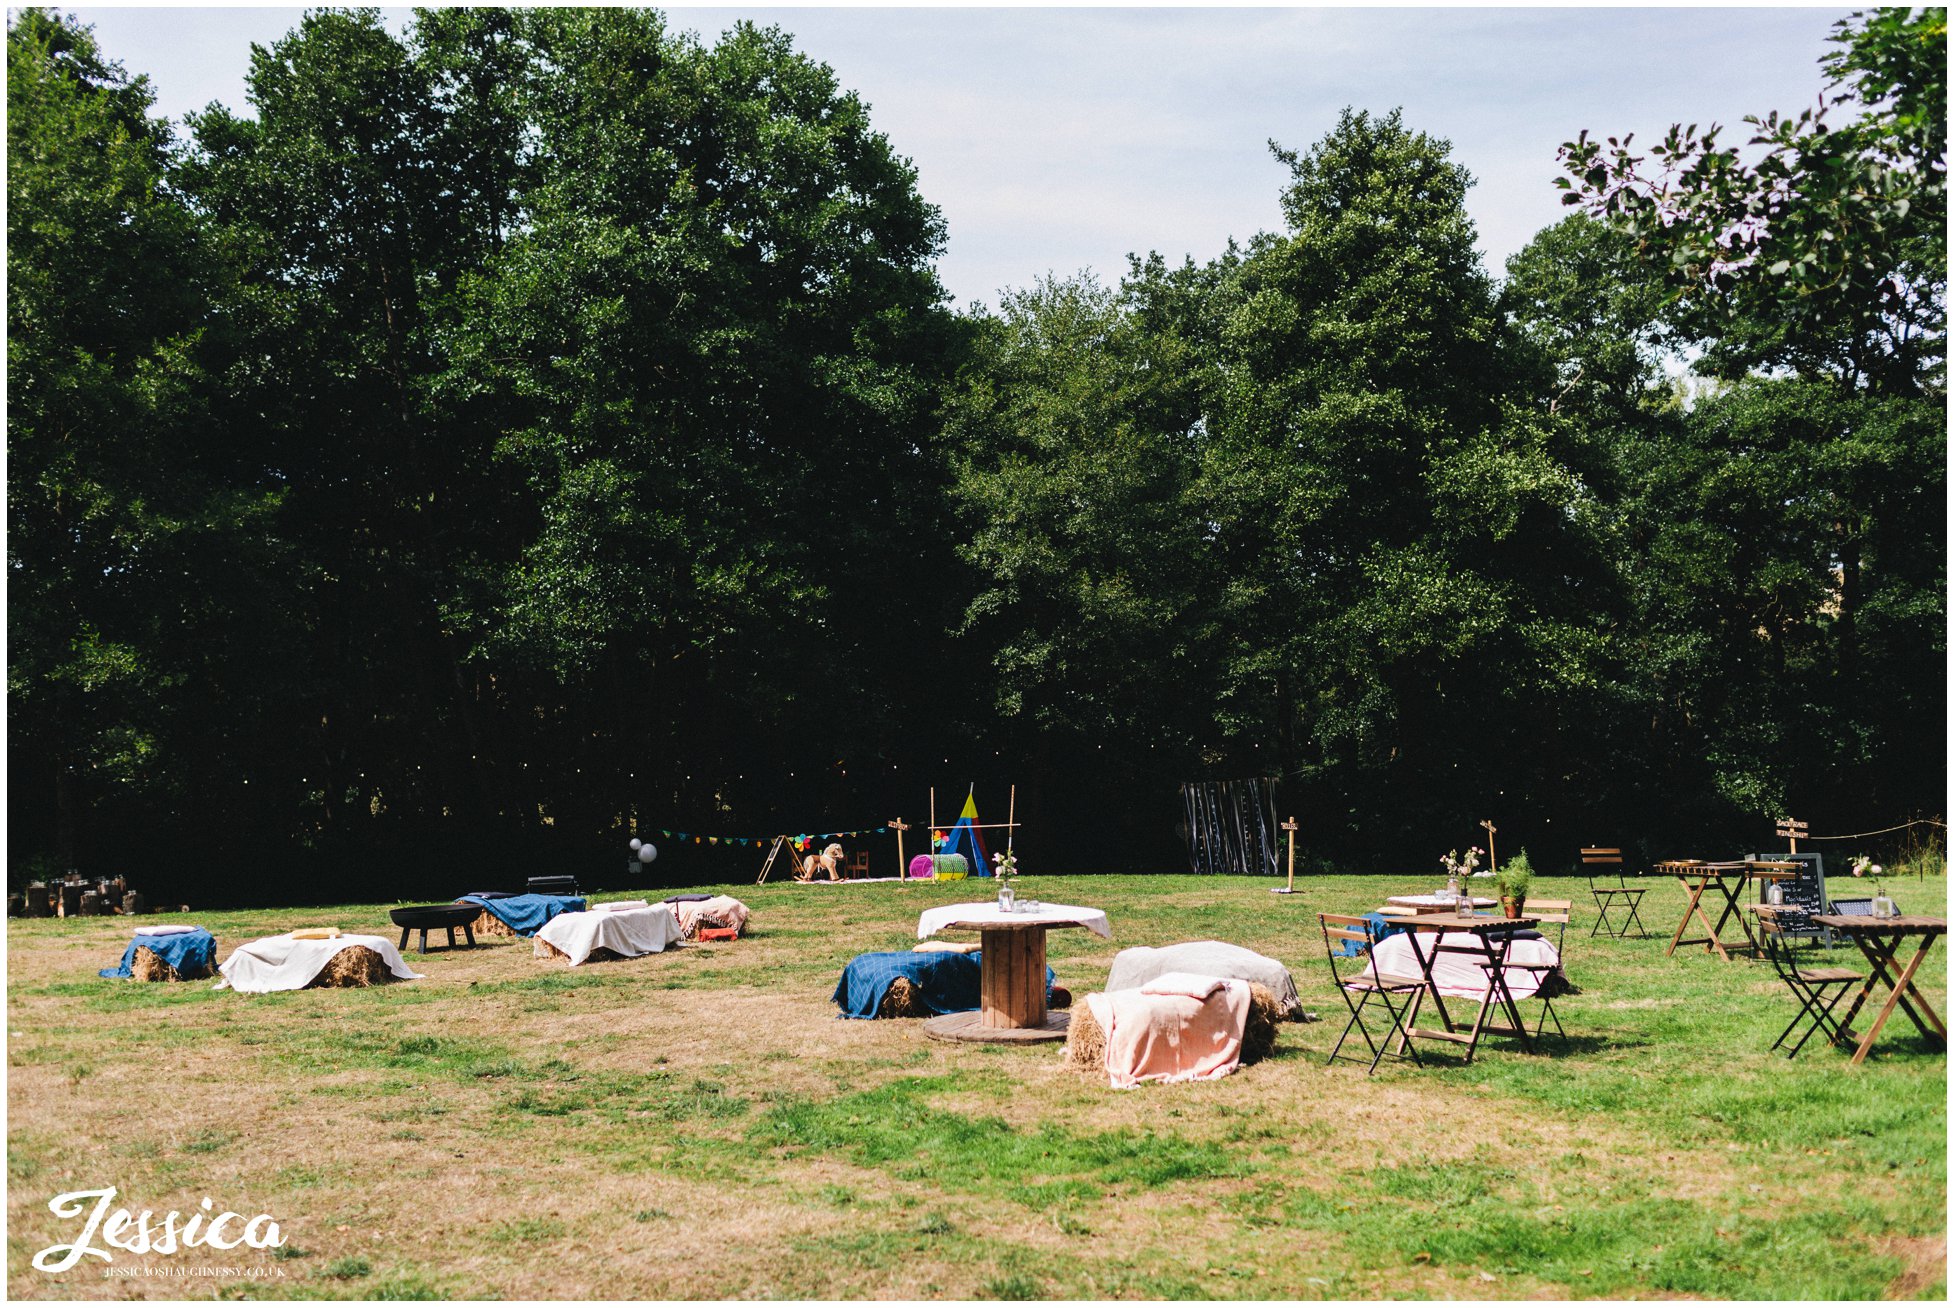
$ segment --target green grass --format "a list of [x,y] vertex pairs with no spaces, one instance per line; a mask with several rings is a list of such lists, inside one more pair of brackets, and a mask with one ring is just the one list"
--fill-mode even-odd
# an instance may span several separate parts
[[[1542,877],[1533,895],[1577,900],[1565,958],[1580,992],[1557,1003],[1570,1038],[1530,1055],[1492,1038],[1471,1065],[1436,1049],[1424,1067],[1324,1065],[1345,1011],[1329,982],[1315,912],[1362,910],[1429,879],[1324,877],[1278,898],[1260,880],[1027,877],[1022,893],[1107,909],[1118,939],[1052,932],[1050,962],[1075,994],[1098,988],[1122,945],[1229,939],[1285,961],[1321,1022],[1284,1026],[1274,1058],[1220,1082],[1115,1092],[1060,1065],[1051,1047],[944,1046],[907,1022],[839,1023],[827,995],[853,953],[908,947],[921,909],[973,897],[968,886],[731,887],[755,912],[749,940],[572,970],[532,959],[526,944],[409,957],[425,981],[366,990],[245,997],[197,986],[95,980],[127,928],[101,919],[10,923],[9,1288],[17,1298],[99,1295],[100,1279],[42,1277],[26,1260],[60,1234],[44,1205],[62,1188],[115,1183],[132,1206],[189,1211],[202,1199],[278,1217],[289,1244],[275,1254],[232,1251],[223,1262],[276,1269],[283,1277],[203,1283],[221,1297],[1074,1298],[1934,1298],[1944,1296],[1946,1062],[1899,1015],[1865,1066],[1814,1045],[1792,1063],[1767,1051],[1792,1004],[1767,967],[1664,949],[1683,902],[1674,882],[1650,880],[1642,914],[1661,939],[1589,940],[1586,882]],[[384,923],[382,907],[192,914],[230,947],[298,925]],[[1944,879],[1906,885],[1909,911],[1944,911]],[[665,1256],[680,1237],[720,1251],[706,1260]],[[185,1282],[123,1282],[118,1291],[181,1294]],[[1945,955],[1921,974],[1944,1009]]]

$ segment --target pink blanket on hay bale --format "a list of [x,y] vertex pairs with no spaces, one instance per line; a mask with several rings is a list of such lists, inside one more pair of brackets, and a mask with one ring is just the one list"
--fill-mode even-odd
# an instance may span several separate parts
[[1223,1077],[1237,1069],[1250,1002],[1249,984],[1238,980],[1169,972],[1140,988],[1088,995],[1086,999],[1105,1036],[1106,1068],[1112,1089],[1132,1088],[1145,1081],[1176,1082]]

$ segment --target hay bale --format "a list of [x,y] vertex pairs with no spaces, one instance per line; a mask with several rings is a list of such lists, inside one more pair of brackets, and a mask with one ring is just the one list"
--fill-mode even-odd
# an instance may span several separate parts
[[1092,1011],[1090,1003],[1083,999],[1072,1006],[1063,1053],[1064,1061],[1079,1067],[1103,1071],[1105,1056],[1105,1036]]
[[[1283,1020],[1281,1006],[1273,991],[1257,983],[1250,983],[1250,1006],[1245,1022],[1240,1060],[1244,1066],[1260,1061],[1273,1053],[1279,1023]],[[1094,1016],[1090,1003],[1082,1000],[1072,1006],[1063,1057],[1067,1063],[1096,1070],[1104,1069],[1106,1035]]]
[[176,982],[206,978],[213,974],[212,969],[206,966],[192,973],[182,973],[165,961],[153,950],[145,946],[137,946],[131,964],[132,979],[141,982]]
[[394,977],[384,958],[377,952],[365,946],[351,946],[337,952],[324,968],[305,988],[333,988],[364,987],[391,982]]
[[138,947],[134,953],[131,965],[132,980],[143,982],[159,982],[178,981],[182,979],[176,970],[152,950],[146,947]]
[[891,983],[876,1011],[877,1018],[916,1018],[929,1016],[929,1011],[923,1003],[920,989],[906,977],[897,977]]
[[[552,960],[561,960],[568,962],[570,956],[548,941],[537,937],[534,942],[534,951],[537,956]],[[591,950],[585,961],[621,961],[625,957],[606,947],[598,947]]]
[[472,923],[472,930],[478,936],[489,936],[511,938],[518,938],[518,934],[514,929],[484,908]]
[[1258,983],[1250,983],[1250,1007],[1246,1018],[1242,1044],[1241,1061],[1244,1065],[1260,1061],[1273,1053],[1279,1023],[1284,1020],[1281,1004],[1272,990]]

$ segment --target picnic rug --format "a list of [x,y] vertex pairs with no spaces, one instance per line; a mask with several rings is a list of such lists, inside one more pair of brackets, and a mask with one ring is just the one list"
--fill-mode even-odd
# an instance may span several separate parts
[[500,898],[488,898],[478,895],[468,895],[457,901],[477,904],[521,936],[531,936],[547,922],[564,912],[583,912],[587,906],[584,897],[569,897],[538,894],[523,894]]
[[148,948],[183,977],[204,976],[215,971],[216,940],[207,930],[196,928],[188,931],[166,934],[143,934],[134,936],[127,946],[117,967],[99,970],[98,975],[105,978],[131,978],[135,953],[138,948]]
[[[842,1018],[873,1019],[889,987],[897,978],[907,979],[915,988],[923,1005],[934,1015],[977,1010],[981,1005],[981,951],[967,953],[902,951],[863,953],[846,965],[831,999],[842,1009]],[[1047,967],[1047,986],[1055,982],[1055,974]]]

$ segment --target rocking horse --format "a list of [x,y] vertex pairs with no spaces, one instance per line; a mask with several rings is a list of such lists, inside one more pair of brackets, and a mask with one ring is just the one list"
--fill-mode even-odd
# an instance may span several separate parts
[[819,872],[825,870],[830,881],[840,881],[843,858],[843,851],[840,844],[834,842],[819,854],[810,854],[800,861],[796,879],[804,881],[813,881]]

